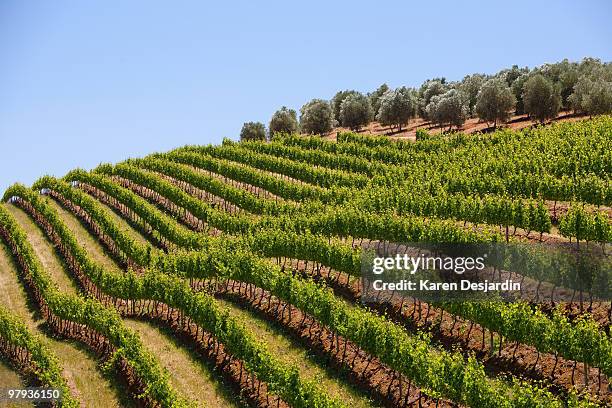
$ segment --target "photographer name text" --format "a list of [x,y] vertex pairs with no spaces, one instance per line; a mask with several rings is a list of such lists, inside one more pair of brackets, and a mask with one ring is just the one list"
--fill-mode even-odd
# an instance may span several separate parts
[[479,292],[508,291],[521,291],[521,284],[510,279],[499,282],[491,282],[487,280],[475,282],[465,279],[458,282],[435,282],[425,279],[420,279],[416,281],[403,279],[395,282],[385,282],[382,280],[374,280],[372,284],[373,289],[377,291],[428,291],[432,292],[437,291],[466,291]]

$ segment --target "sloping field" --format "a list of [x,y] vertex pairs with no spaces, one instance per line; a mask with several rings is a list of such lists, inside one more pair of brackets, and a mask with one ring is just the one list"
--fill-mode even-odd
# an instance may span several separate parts
[[[444,302],[394,296],[366,300],[361,285],[362,255],[404,249],[406,243],[519,243],[584,246],[606,254],[612,241],[612,117],[561,123],[521,131],[503,130],[487,134],[438,136],[420,142],[392,141],[385,137],[342,134],[333,142],[316,137],[284,136],[269,142],[225,142],[219,146],[189,146],[87,171],[76,169],[60,179],[45,176],[30,187],[15,185],[7,190],[0,211],[0,287],[5,294],[0,303],[51,351],[57,362],[55,383],[38,374],[39,384],[64,383],[72,398],[58,405],[91,407],[112,406],[401,407],[405,406],[542,407],[609,406],[612,402],[609,379],[612,374],[611,305],[554,271],[537,275],[515,270],[514,280],[524,282],[526,301]],[[18,354],[10,346],[19,342],[9,324],[0,325],[5,365],[0,366],[0,381],[12,386],[23,385],[39,365],[34,342],[20,343]],[[554,291],[572,294],[571,300],[555,301]],[[609,285],[605,269],[597,275],[604,287]]]

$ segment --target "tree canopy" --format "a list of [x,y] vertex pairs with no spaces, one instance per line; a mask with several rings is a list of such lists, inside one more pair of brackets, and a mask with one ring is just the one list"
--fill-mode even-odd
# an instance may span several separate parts
[[381,84],[374,92],[368,94],[372,108],[374,118],[378,114],[380,106],[380,99],[386,92],[390,90],[389,86],[385,83]]
[[568,99],[570,104],[574,110],[591,115],[612,113],[612,82],[606,81],[600,78],[596,79],[592,79],[583,75],[576,83],[573,94]]
[[469,115],[468,99],[466,95],[456,89],[452,89],[443,94],[434,96],[426,108],[427,115],[430,120],[442,126],[448,124],[450,129],[452,126],[461,127]]
[[265,141],[266,139],[266,130],[264,124],[260,122],[248,122],[244,123],[240,133],[240,141],[260,140]]
[[528,79],[524,84],[522,97],[525,111],[532,118],[542,122],[548,119],[556,117],[561,107],[561,97],[559,89],[555,87],[551,80],[547,79],[541,74],[535,74]]
[[342,126],[348,127],[352,130],[358,130],[363,126],[367,125],[372,119],[373,114],[369,98],[363,94],[358,93],[347,96],[342,102],[340,112],[340,122]]
[[320,99],[313,99],[300,108],[300,127],[303,132],[309,134],[325,134],[331,131],[335,124],[332,109],[330,102]]
[[475,110],[479,118],[489,123],[492,122],[495,128],[499,122],[504,122],[508,120],[510,113],[515,107],[516,100],[512,91],[508,86],[506,81],[499,78],[495,78],[487,81],[483,84],[477,96],[477,101]]
[[380,106],[377,119],[383,126],[398,126],[400,132],[403,125],[407,124],[410,118],[414,117],[417,106],[417,99],[414,90],[405,87],[401,87],[391,91],[386,92],[380,99]]
[[359,94],[359,92],[352,90],[343,90],[345,91],[340,91],[335,94],[331,101],[332,108],[333,112],[333,117],[336,121],[341,122],[340,113],[342,103],[347,96]]
[[270,137],[277,133],[296,133],[298,129],[297,115],[295,110],[283,106],[283,107],[275,112],[270,120],[269,129]]

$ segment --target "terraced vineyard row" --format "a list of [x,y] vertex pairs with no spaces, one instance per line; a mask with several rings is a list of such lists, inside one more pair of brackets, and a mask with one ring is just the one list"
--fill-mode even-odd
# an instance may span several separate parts
[[[566,275],[513,271],[514,275],[536,288],[553,286],[579,295],[581,300],[560,302],[449,302],[393,297],[365,301],[362,291],[362,262],[366,254],[405,250],[404,242],[460,244],[545,241],[557,245],[569,243],[603,249],[612,241],[610,170],[612,166],[612,117],[599,118],[517,132],[501,131],[489,135],[457,136],[413,143],[392,142],[384,138],[346,134],[333,142],[314,137],[284,136],[269,142],[225,143],[221,146],[190,146],[88,171],[76,169],[61,179],[42,177],[30,188],[17,184],[6,190],[0,212],[0,232],[34,308],[39,311],[49,329],[36,336],[17,321],[9,309],[0,309],[0,352],[18,371],[38,384],[62,388],[65,397],[58,405],[75,406],[84,398],[65,375],[62,359],[43,345],[50,334],[82,343],[107,374],[120,379],[130,397],[122,403],[149,406],[233,405],[314,407],[373,406],[575,407],[611,404],[612,342],[610,335],[611,302],[598,299],[583,302],[583,287]],[[14,214],[26,214],[52,246],[76,289],[60,284],[41,261],[41,251]],[[175,340],[170,349],[184,361],[180,367],[152,345],[165,344],[164,336]],[[609,282],[609,269],[596,274],[597,282]],[[262,332],[262,324],[275,328],[276,337]],[[207,398],[185,384],[199,384]],[[295,349],[312,354],[309,361]]]

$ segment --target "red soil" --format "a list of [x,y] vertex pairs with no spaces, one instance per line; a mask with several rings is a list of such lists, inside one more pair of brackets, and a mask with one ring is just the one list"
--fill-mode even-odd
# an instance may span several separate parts
[[[431,134],[438,134],[449,129],[446,127],[440,127],[422,119],[421,117],[410,121],[407,126],[403,127],[401,132],[396,128],[381,125],[377,122],[372,122],[368,126],[361,129],[358,133],[364,134],[381,135],[386,135],[395,139],[406,140],[416,140],[416,133],[417,129],[425,129]],[[471,118],[466,121],[460,129],[452,128],[468,134],[479,132],[488,132],[493,130],[492,123],[491,125],[476,118]],[[507,128],[516,130],[532,126],[538,123],[529,119],[527,115],[514,115],[505,125],[498,125],[498,128]],[[559,112],[559,116],[547,123],[563,121],[576,121],[589,117],[587,116],[575,114],[569,111]],[[347,128],[339,127],[332,130],[325,138],[335,140],[338,132],[346,132],[351,130]]]

